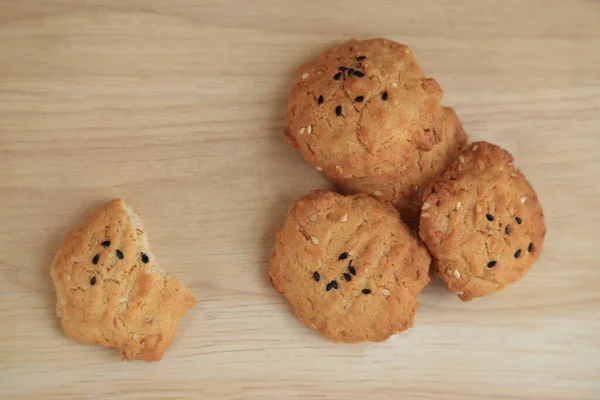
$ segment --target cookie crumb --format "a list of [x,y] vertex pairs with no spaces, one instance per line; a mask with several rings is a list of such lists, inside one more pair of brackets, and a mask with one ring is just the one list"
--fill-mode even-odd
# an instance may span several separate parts
[[319,239],[317,237],[313,236],[311,236],[311,240],[313,244],[318,245],[319,243]]
[[452,272],[451,269],[447,269],[446,272],[446,273],[448,276],[452,276]]
[[348,213],[345,213],[345,215],[344,213],[340,219],[340,223],[341,221],[342,223],[347,221],[348,219]]
[[453,273],[454,277],[458,279],[459,277],[460,279],[461,275],[460,273],[456,268]]
[[60,301],[61,305],[65,305],[66,303],[65,299],[63,298],[62,297]]
[[302,74],[302,79],[307,79],[310,75],[310,73],[306,72]]
[[476,208],[477,213],[481,213],[482,212],[482,208],[480,204],[478,204],[477,203]]
[[304,134],[306,128],[305,127],[301,127],[299,130],[299,134],[302,135]]
[[526,203],[527,199],[527,198],[528,197],[524,196],[520,198],[520,202],[524,204]]

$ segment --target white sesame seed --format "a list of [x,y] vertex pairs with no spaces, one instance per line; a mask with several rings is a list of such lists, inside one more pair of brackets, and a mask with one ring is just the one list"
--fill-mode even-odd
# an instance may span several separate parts
[[340,165],[336,165],[335,168],[337,169],[341,169],[341,166]]
[[382,192],[378,190],[374,192],[374,195],[377,196],[381,196],[382,194]]
[[458,277],[459,279],[461,275],[460,273],[456,268],[453,273],[454,277],[458,279]]
[[484,171],[485,169],[485,164],[483,160],[479,159],[477,162],[478,166],[481,171]]
[[342,223],[347,221],[348,219],[348,214],[346,213],[340,218],[340,222],[342,222]]
[[65,299],[63,298],[62,297],[60,301],[61,305],[65,305],[66,303]]
[[347,179],[352,179],[353,178],[353,174],[348,174],[347,177]]
[[312,243],[316,245],[320,244],[319,243],[319,239],[317,237],[313,236],[311,238]]
[[302,135],[303,135],[305,131],[305,127],[301,127],[299,130],[299,134]]
[[459,200],[456,205],[456,210],[459,210],[461,208],[462,204]]
[[527,199],[527,198],[528,197],[524,196],[520,198],[520,202],[524,204],[526,203]]
[[133,340],[137,340],[138,339],[138,335],[137,334],[133,334],[132,336]]
[[317,220],[317,216],[315,214],[311,214],[309,217],[309,220],[313,222],[316,222]]
[[477,204],[476,206],[476,210],[479,214],[480,213],[482,212],[482,208],[480,204]]
[[478,149],[478,145],[476,144],[472,146],[472,151],[476,151]]
[[119,303],[124,303],[129,301],[129,299],[125,297],[121,297],[119,300]]
[[460,295],[464,294],[464,291],[460,291],[458,292],[454,292],[458,295]]
[[382,294],[385,296],[389,296],[390,294],[390,292],[386,289],[385,288],[382,290]]
[[307,134],[311,134],[312,132],[312,127],[310,124],[307,128]]
[[430,214],[428,213],[422,213],[421,216],[421,218],[426,218],[430,217]]
[[310,75],[310,73],[306,72],[302,74],[302,79],[307,79]]
[[509,176],[512,177],[518,177],[518,174],[514,173],[510,173]]
[[394,88],[397,88],[398,87],[398,83],[396,82],[394,82],[390,85]]
[[422,206],[422,210],[425,210],[429,208],[430,207],[430,203],[426,202],[424,202]]
[[67,282],[68,281],[72,278],[71,277],[68,273],[65,278]]
[[460,163],[464,163],[465,161],[465,160],[464,156],[460,155],[458,158],[458,159]]
[[410,50],[408,49],[406,49],[404,50],[406,54],[409,54],[410,52]]
[[151,272],[149,268],[145,270],[146,275],[147,274],[151,274],[149,273]]
[[323,168],[319,166],[317,166],[316,169],[318,171],[323,171]]

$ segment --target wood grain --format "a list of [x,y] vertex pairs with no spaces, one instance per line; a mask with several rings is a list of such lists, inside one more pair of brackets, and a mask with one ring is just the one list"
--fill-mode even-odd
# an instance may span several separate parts
[[[317,1],[117,0],[0,0],[0,397],[6,399],[317,399],[326,398],[499,400],[504,399],[599,399],[600,395],[600,272],[597,257],[600,219],[600,2],[576,0]],[[472,139],[490,140],[510,149],[537,189],[546,212],[549,231],[543,257],[526,278],[503,293],[463,304],[435,281],[423,293],[415,328],[382,344],[334,345],[299,324],[283,299],[269,287],[265,274],[274,236],[290,203],[311,189],[328,187],[327,182],[286,145],[280,136],[290,84],[296,67],[331,45],[351,37],[385,36],[411,45],[424,69],[440,82],[445,91],[444,103],[456,107]],[[177,339],[160,364],[120,363],[118,352],[75,343],[62,335],[53,312],[54,295],[48,269],[64,233],[101,203],[116,196],[127,200],[142,215],[161,266],[188,284],[201,301],[183,322]]]

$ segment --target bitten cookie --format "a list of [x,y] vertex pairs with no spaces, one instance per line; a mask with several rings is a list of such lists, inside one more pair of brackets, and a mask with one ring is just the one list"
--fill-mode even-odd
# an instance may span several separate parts
[[497,146],[486,142],[476,142],[466,148],[441,178],[425,191],[420,222],[420,235],[431,252],[438,275],[445,281],[449,291],[454,292],[464,301],[487,295],[503,289],[507,284],[514,283],[524,275],[540,255],[546,230],[542,208],[535,191],[525,177],[513,164],[513,158],[511,154]]
[[139,218],[132,209],[120,200],[113,200],[103,207],[95,211],[83,226],[68,233],[51,266],[51,274],[57,294],[56,312],[61,322],[61,327],[67,336],[83,343],[97,344],[120,349],[122,358],[126,360],[141,359],[145,361],[159,361],[174,338],[179,320],[198,302],[193,294],[178,280],[168,277],[159,269],[154,256],[150,251],[146,233]]
[[403,331],[412,326],[415,313],[418,307],[417,296],[429,281],[428,271],[431,259],[424,245],[410,233],[409,229],[401,220],[397,211],[391,205],[380,202],[364,194],[346,196],[326,191],[315,191],[295,203],[289,211],[283,229],[277,234],[275,246],[270,262],[270,278],[275,289],[284,295],[291,304],[301,322],[316,329],[332,341],[348,342],[371,341],[383,341],[393,334]]
[[370,194],[379,200],[389,202],[399,210],[403,220],[413,227],[418,225],[424,190],[433,180],[443,173],[456,158],[460,150],[467,143],[467,135],[453,108],[443,107],[444,119],[441,141],[429,151],[414,150],[416,157],[413,164],[409,166],[403,174],[392,180],[381,180],[370,177],[347,179],[333,179],[332,182],[345,194],[365,193]]
[[288,142],[301,153],[308,162],[334,179],[368,177],[383,179],[393,179],[402,174],[416,162],[417,150],[430,150],[442,140],[443,117],[440,104],[442,91],[436,80],[426,77],[407,46],[385,39],[374,39],[361,41],[353,40],[328,50],[314,61],[300,67],[290,95],[284,135]]

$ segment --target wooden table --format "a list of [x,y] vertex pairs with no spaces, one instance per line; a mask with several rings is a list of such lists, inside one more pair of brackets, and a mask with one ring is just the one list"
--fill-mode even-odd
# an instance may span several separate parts
[[[600,185],[600,2],[579,0],[397,1],[286,1],[119,0],[0,0],[0,397],[4,399],[407,399],[600,399]],[[424,69],[445,88],[444,103],[455,107],[472,139],[491,140],[511,150],[539,193],[547,216],[548,233],[543,257],[523,280],[503,293],[464,304],[435,281],[424,290],[414,328],[381,344],[335,345],[298,323],[286,302],[268,286],[267,266],[275,234],[292,202],[312,189],[329,187],[325,180],[281,139],[288,92],[297,65],[351,36],[362,38],[384,36],[410,44]],[[78,344],[66,338],[57,326],[49,267],[64,234],[105,200],[121,196],[142,215],[158,260],[164,268],[190,286],[200,301],[184,320],[175,341],[161,363],[120,362],[118,351]]]

